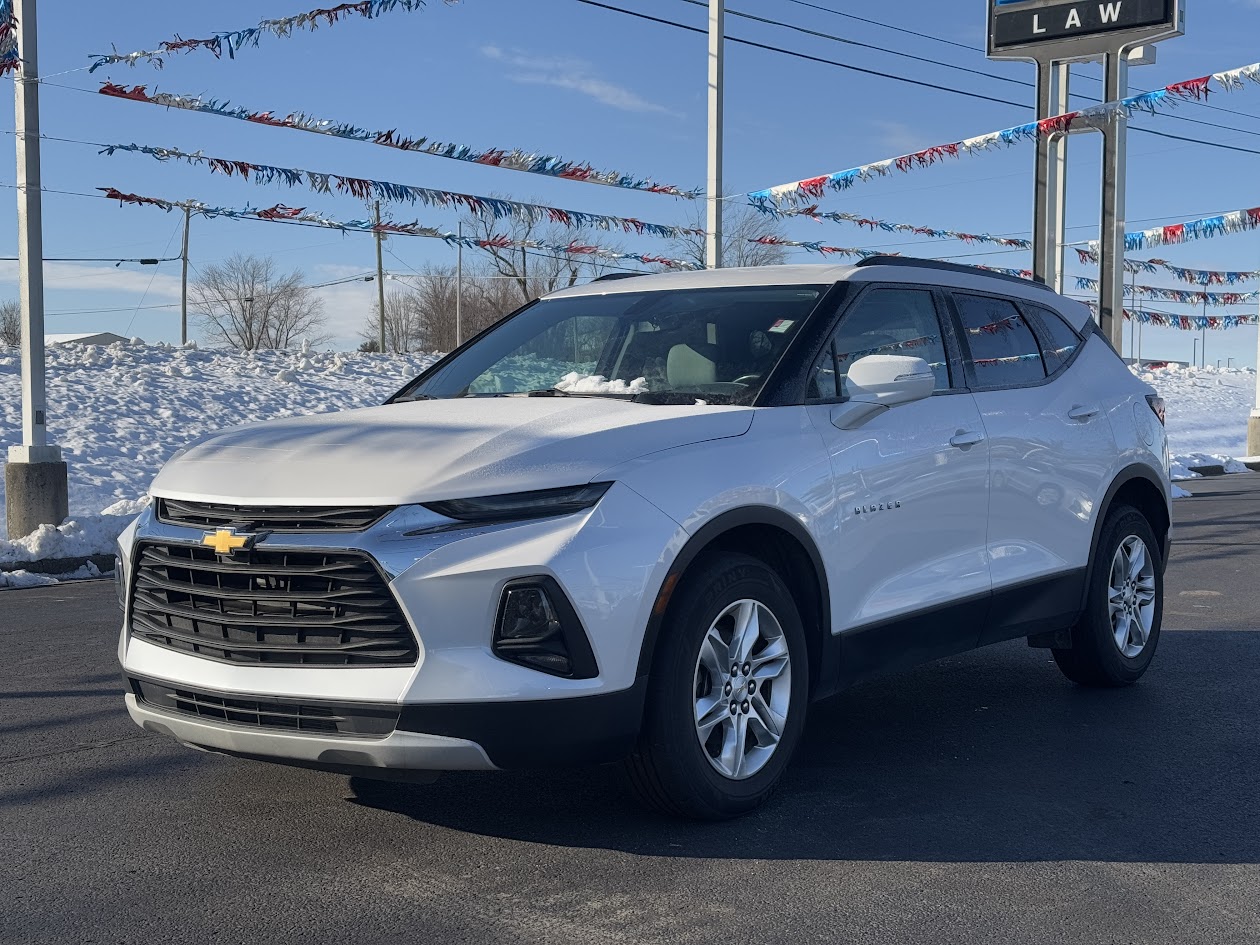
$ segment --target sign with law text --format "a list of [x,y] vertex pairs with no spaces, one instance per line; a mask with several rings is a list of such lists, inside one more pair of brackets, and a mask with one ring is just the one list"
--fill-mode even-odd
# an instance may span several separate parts
[[1144,43],[1181,34],[1185,17],[1180,0],[990,0],[989,53],[992,58],[1041,58],[1052,50],[1056,59],[1082,58],[1125,45]]

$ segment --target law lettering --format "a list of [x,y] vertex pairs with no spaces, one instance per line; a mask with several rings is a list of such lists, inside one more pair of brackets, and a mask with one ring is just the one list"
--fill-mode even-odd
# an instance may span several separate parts
[[1103,34],[1110,32],[1172,23],[1175,15],[1172,0],[1092,0],[1083,3],[1078,0],[1030,8],[1026,5],[999,4],[993,7],[993,36],[995,48],[1024,45]]

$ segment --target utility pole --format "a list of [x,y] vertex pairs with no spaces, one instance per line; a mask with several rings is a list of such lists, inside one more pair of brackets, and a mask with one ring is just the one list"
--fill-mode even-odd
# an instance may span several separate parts
[[60,525],[68,515],[67,469],[59,449],[48,442],[46,419],[42,214],[39,134],[36,0],[14,0],[13,8],[17,23],[19,68],[15,75],[15,105],[17,221],[21,315],[22,444],[10,447],[5,471],[7,528],[9,539],[21,539],[43,525]]
[[1260,304],[1258,304],[1257,313],[1257,361],[1255,409],[1251,412],[1248,423],[1248,430],[1247,451],[1249,457],[1260,456]]
[[462,220],[457,227],[457,272],[456,295],[456,348],[462,344],[462,251],[463,247],[462,238]]
[[184,206],[184,217],[185,215],[181,255],[182,265],[181,306],[181,344],[185,346],[188,342],[188,281],[189,259],[189,243],[191,211],[190,207]]
[[374,232],[376,241],[377,279],[379,314],[379,350],[382,354],[386,353],[385,296],[383,260],[383,234],[381,226],[380,201],[375,201],[375,221]]
[[724,0],[709,0],[708,33],[708,152],[706,246],[706,267],[712,269],[722,267],[722,225],[723,155],[724,7]]

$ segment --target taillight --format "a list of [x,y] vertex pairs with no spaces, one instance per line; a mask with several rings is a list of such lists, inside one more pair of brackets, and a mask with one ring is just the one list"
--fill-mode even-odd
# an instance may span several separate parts
[[1165,401],[1158,395],[1151,394],[1145,397],[1151,409],[1160,421],[1161,425],[1165,425],[1166,419]]

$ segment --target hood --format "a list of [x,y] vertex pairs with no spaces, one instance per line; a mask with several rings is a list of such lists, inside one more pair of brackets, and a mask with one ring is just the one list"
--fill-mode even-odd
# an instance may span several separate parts
[[346,504],[393,505],[560,487],[592,481],[600,472],[650,453],[703,441],[743,435],[752,423],[753,409],[740,407],[644,405],[598,398],[467,398],[407,403],[264,422],[218,433],[178,454],[158,473],[150,491],[156,496],[193,501],[213,501],[240,504]]

